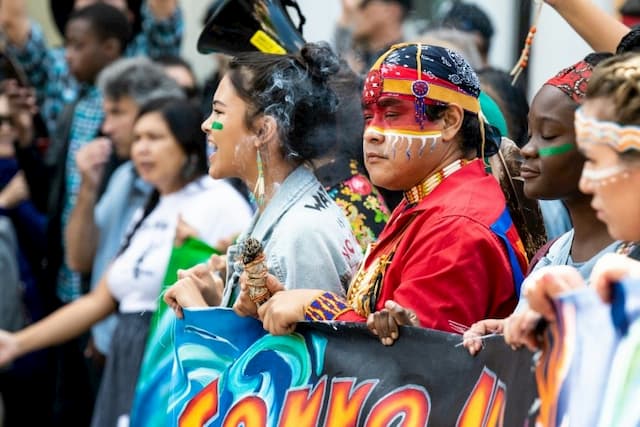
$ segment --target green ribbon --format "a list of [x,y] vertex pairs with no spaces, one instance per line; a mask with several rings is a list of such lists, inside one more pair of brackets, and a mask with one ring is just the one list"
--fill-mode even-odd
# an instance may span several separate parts
[[569,152],[575,149],[575,145],[572,143],[565,143],[558,146],[544,147],[538,149],[538,153],[540,157],[549,157],[564,154]]
[[222,130],[223,128],[223,124],[217,121],[214,121],[211,126],[211,129],[216,130]]

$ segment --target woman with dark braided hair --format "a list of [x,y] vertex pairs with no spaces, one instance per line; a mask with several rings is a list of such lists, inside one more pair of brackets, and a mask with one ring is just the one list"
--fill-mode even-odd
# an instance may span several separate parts
[[320,289],[302,289],[277,292],[256,311],[265,328],[276,335],[291,332],[299,320],[319,320],[370,321],[370,327],[387,344],[388,330],[396,321],[387,309],[394,301],[415,311],[420,326],[449,331],[457,323],[470,325],[489,313],[509,313],[515,306],[523,272],[527,263],[523,246],[511,220],[502,191],[496,179],[484,171],[483,154],[496,147],[483,142],[492,135],[492,130],[479,119],[479,82],[474,72],[461,56],[445,48],[415,44],[401,44],[393,47],[379,58],[368,74],[363,93],[365,125],[364,142],[365,163],[373,183],[384,188],[403,191],[404,199],[394,211],[375,245],[371,246],[357,275],[351,284],[346,297]]
[[255,291],[264,269],[253,264],[251,275],[247,274],[241,255],[246,255],[245,242],[258,241],[264,253],[264,264],[271,275],[265,284],[282,283],[287,289],[318,288],[343,296],[354,271],[362,258],[362,253],[343,212],[331,199],[310,168],[311,162],[331,153],[336,142],[335,135],[337,97],[330,85],[330,80],[339,69],[339,61],[327,45],[307,43],[298,54],[274,55],[256,52],[240,54],[233,59],[213,98],[213,113],[201,126],[216,151],[210,158],[210,175],[217,178],[240,177],[252,190],[258,209],[250,226],[227,251],[226,259],[215,257],[206,265],[197,266],[184,273],[183,277],[166,292],[165,300],[181,317],[181,307],[235,305],[241,311],[246,299],[254,312],[257,303],[249,298],[249,287]]

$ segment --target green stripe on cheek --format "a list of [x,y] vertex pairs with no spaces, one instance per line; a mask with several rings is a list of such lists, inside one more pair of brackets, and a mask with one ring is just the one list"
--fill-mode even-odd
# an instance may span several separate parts
[[216,130],[222,130],[223,128],[223,124],[217,121],[214,121],[211,126],[211,129]]
[[575,145],[572,143],[565,143],[558,146],[545,147],[538,149],[538,153],[540,157],[549,157],[564,154],[569,152],[575,149]]

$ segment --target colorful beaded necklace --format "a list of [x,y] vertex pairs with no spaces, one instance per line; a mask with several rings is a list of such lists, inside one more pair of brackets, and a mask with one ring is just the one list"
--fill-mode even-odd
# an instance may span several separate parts
[[409,204],[417,204],[425,197],[431,193],[444,179],[460,169],[470,161],[463,159],[457,160],[431,175],[409,190],[405,191],[404,196]]

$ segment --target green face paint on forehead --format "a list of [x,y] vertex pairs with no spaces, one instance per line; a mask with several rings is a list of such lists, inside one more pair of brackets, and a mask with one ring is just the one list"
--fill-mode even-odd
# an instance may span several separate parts
[[222,130],[223,128],[223,124],[217,121],[214,121],[211,126],[211,129],[216,130]]
[[574,144],[570,143],[565,143],[558,146],[545,147],[538,149],[538,153],[540,157],[549,157],[564,154],[570,152],[576,148]]

